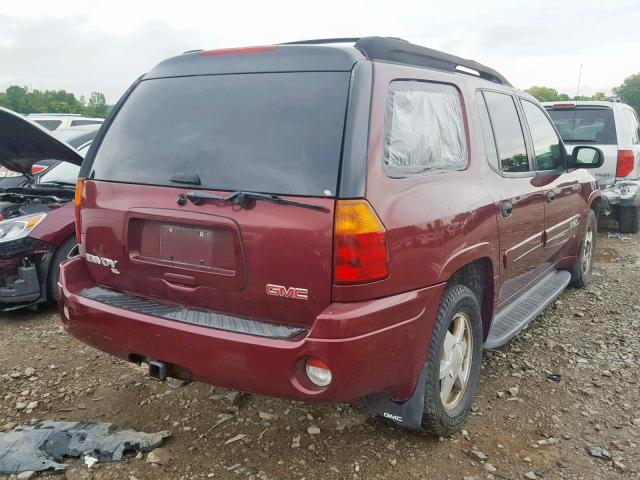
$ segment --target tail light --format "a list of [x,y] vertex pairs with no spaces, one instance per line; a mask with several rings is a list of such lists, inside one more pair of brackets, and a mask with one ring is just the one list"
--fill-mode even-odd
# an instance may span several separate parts
[[633,151],[629,150],[619,150],[618,153],[617,160],[616,177],[625,177],[630,174],[633,170],[634,166],[634,155]]
[[336,283],[345,284],[364,283],[382,279],[388,276],[388,255],[386,235],[386,230],[369,204],[364,200],[339,200],[337,204],[335,216],[334,235],[335,248],[334,271],[334,279]]
[[75,211],[75,223],[77,243],[81,243],[81,221],[80,214],[82,199],[84,188],[84,179],[78,178],[76,183],[74,199]]
[[35,164],[36,165],[32,165],[31,169],[31,173],[35,175],[43,172],[48,169],[48,166],[43,165],[39,165]]

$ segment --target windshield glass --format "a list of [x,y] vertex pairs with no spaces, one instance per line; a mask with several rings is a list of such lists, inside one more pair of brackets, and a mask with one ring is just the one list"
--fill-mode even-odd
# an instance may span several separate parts
[[316,196],[334,196],[336,191],[350,72],[299,72],[279,73],[198,76],[144,80],[131,94],[109,128],[96,154],[93,166],[96,180],[157,185],[184,186],[169,180],[177,174],[199,177],[201,184],[193,187],[221,190],[243,190],[267,193]]
[[[61,162],[51,168],[42,175],[39,180],[39,183],[56,182],[75,184],[80,168],[79,166],[66,162]],[[82,157],[86,156],[90,143],[81,147],[78,151]]]
[[66,162],[60,162],[59,164],[51,168],[40,177],[39,183],[56,182],[68,183],[74,185],[76,181],[80,167],[76,165]]
[[547,111],[555,124],[564,142],[572,142],[577,143],[584,142],[602,144],[617,144],[616,133],[612,109],[596,109],[576,108],[574,109],[551,109]]

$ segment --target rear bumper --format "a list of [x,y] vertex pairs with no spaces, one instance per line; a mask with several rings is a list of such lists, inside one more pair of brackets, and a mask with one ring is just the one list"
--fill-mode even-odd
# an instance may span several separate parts
[[[59,304],[62,321],[68,332],[83,342],[125,360],[153,359],[187,370],[192,379],[243,391],[305,401],[326,402],[349,400],[380,392],[387,392],[394,400],[406,400],[413,393],[420,370],[424,362],[437,306],[444,286],[440,285],[377,300],[365,302],[331,304],[318,318],[310,330],[290,340],[266,338],[173,321],[112,306],[84,297],[81,292],[96,286],[88,275],[82,259],[78,258],[62,264],[60,279],[61,300]],[[306,378],[304,367],[308,357],[318,357],[328,364],[333,374],[332,384],[323,389],[313,386]]]

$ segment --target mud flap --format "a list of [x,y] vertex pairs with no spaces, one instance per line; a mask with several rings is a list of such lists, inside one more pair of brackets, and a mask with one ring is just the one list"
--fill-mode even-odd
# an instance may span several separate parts
[[410,398],[403,402],[396,402],[389,398],[387,394],[383,392],[376,394],[367,397],[367,404],[372,415],[378,416],[394,424],[405,428],[422,431],[422,418],[424,410],[424,398],[426,383],[427,367],[427,363],[425,362],[419,374],[419,379],[414,392]]

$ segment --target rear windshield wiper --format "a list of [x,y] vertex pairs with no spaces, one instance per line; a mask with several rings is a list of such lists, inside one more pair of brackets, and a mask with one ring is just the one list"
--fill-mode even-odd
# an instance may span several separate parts
[[217,200],[226,201],[243,208],[247,208],[251,200],[260,200],[283,205],[290,205],[320,211],[329,211],[324,206],[289,200],[285,199],[277,195],[245,191],[236,191],[232,192],[227,195],[221,195],[211,194],[203,192],[193,191],[179,196],[177,200],[179,205],[184,205],[187,200],[196,205],[206,200]]

